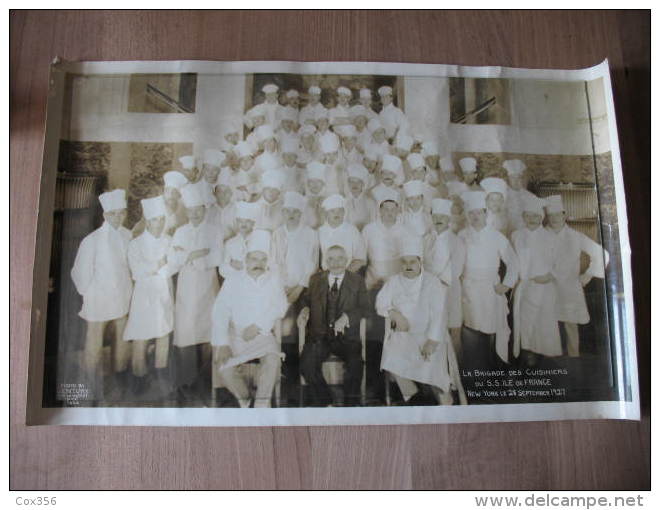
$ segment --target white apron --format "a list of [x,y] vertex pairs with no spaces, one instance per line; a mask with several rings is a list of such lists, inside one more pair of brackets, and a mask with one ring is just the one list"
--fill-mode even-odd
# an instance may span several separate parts
[[384,225],[380,218],[364,227],[362,234],[366,244],[368,265],[367,266],[365,281],[367,289],[371,289],[375,287],[381,282],[398,272],[400,268],[399,248],[400,240],[405,233],[404,229],[399,221],[389,228]]
[[146,229],[142,234],[129,243],[128,254],[129,264],[135,283],[128,319],[124,333],[124,340],[147,340],[164,336],[168,334],[173,330],[174,314],[172,280],[172,268],[167,264],[158,270],[158,261],[167,256],[170,248],[171,237],[164,234],[159,238],[153,237]]

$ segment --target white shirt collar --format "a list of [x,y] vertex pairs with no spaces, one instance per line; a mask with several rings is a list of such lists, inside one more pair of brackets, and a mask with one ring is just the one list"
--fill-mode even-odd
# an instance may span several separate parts
[[328,282],[331,288],[334,283],[336,278],[337,282],[337,286],[340,287],[343,281],[345,275],[345,271],[340,275],[335,275],[329,272],[328,273]]

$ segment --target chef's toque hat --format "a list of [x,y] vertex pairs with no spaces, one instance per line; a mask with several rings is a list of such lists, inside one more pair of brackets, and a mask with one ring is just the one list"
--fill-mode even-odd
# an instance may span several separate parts
[[477,162],[475,158],[471,157],[466,157],[459,160],[459,164],[464,174],[469,173],[475,173],[477,170]]
[[296,209],[304,212],[306,205],[306,201],[305,197],[301,194],[297,192],[293,191],[287,191],[284,196],[283,204],[283,208]]
[[252,232],[248,238],[247,243],[246,253],[257,252],[261,252],[269,256],[270,251],[271,235],[269,231],[260,229],[257,229]]
[[495,177],[489,177],[481,180],[480,185],[488,194],[496,192],[502,194],[503,197],[506,198],[507,190],[507,183],[503,179]]
[[405,183],[403,186],[404,193],[406,197],[412,197],[416,196],[423,195],[424,191],[424,182],[417,180],[413,180]]
[[465,191],[461,197],[463,201],[465,210],[467,212],[477,209],[485,209],[486,207],[485,201],[486,193],[482,191]]
[[105,192],[99,195],[99,200],[104,212],[122,209],[127,209],[126,193],[124,189],[117,189],[111,191]]
[[170,171],[163,174],[163,179],[165,187],[179,189],[188,183],[188,179],[181,172],[177,171]]
[[324,199],[322,203],[323,210],[328,210],[340,208],[345,208],[345,201],[344,197],[338,194],[333,194]]
[[152,198],[142,199],[141,202],[142,207],[144,216],[146,220],[149,220],[166,215],[166,208],[164,200],[162,196],[158,196]]
[[451,216],[451,209],[453,204],[454,203],[450,200],[439,198],[434,198],[431,203],[431,213],[434,215],[444,215]]

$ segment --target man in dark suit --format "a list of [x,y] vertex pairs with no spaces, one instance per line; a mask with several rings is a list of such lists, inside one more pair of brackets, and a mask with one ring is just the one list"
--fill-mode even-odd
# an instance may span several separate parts
[[311,277],[308,288],[302,297],[303,308],[300,318],[308,322],[307,333],[300,363],[301,372],[309,387],[312,399],[312,406],[322,407],[332,404],[332,396],[322,372],[322,363],[332,354],[338,356],[345,363],[344,384],[344,397],[346,405],[359,405],[362,376],[362,348],[360,336],[360,320],[368,315],[371,309],[364,280],[361,276],[346,269],[349,261],[346,251],[342,246],[336,245],[329,248],[325,255],[328,270],[317,273]]

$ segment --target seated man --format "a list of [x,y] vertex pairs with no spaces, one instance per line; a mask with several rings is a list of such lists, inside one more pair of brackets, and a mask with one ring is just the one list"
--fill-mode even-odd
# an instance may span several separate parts
[[212,314],[212,343],[215,348],[214,358],[226,387],[237,399],[241,407],[249,407],[250,393],[248,387],[235,368],[251,360],[259,359],[260,365],[257,379],[254,407],[269,407],[274,386],[280,372],[281,352],[274,333],[277,321],[283,318],[288,308],[287,298],[280,277],[276,271],[271,271],[269,267],[270,233],[262,230],[256,230],[249,237],[245,262],[245,271],[235,273],[225,281],[216,299]]
[[362,376],[362,366],[360,330],[360,320],[369,314],[370,307],[368,296],[363,278],[359,275],[346,270],[349,262],[346,248],[334,244],[327,251],[326,256],[327,270],[314,274],[310,280],[309,287],[302,296],[304,307],[301,312],[300,322],[310,321],[300,363],[301,372],[310,388],[312,406],[322,407],[332,405],[332,396],[322,372],[322,363],[333,353],[345,362],[344,388],[345,405],[359,405]]
[[[404,398],[408,402],[418,393],[431,400],[435,399],[439,404],[453,404],[451,392],[452,384],[459,392],[461,403],[466,403],[462,390],[455,357],[448,328],[447,288],[431,273],[422,271],[423,242],[418,236],[408,236],[402,240],[400,248],[401,271],[387,280],[376,298],[376,309],[378,314],[390,321],[390,331],[384,343],[381,368],[395,375]],[[416,397],[412,402],[418,402]]]

